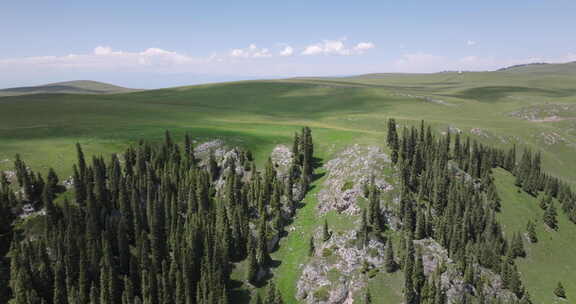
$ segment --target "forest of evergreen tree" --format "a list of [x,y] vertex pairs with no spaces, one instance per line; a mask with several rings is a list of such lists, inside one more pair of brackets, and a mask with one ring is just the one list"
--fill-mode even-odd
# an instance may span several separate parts
[[[531,195],[544,197],[542,207],[545,211],[544,223],[555,229],[556,215],[552,198],[560,202],[563,211],[572,222],[576,223],[576,211],[575,196],[568,184],[544,172],[541,168],[541,155],[527,149],[523,151],[520,161],[516,161],[516,146],[506,150],[489,147],[467,137],[464,142],[458,132],[453,139],[450,132],[438,137],[433,134],[431,128],[422,122],[420,127],[404,127],[400,137],[395,119],[390,119],[388,123],[387,144],[391,151],[392,160],[399,172],[401,191],[398,215],[402,220],[402,225],[399,260],[405,276],[404,294],[406,303],[422,303],[437,304],[446,303],[446,297],[440,283],[440,276],[445,270],[441,264],[432,275],[424,276],[421,253],[414,246],[414,240],[432,238],[441,244],[456,263],[466,283],[474,286],[476,293],[465,293],[458,303],[531,303],[529,295],[523,285],[514,259],[525,256],[522,233],[517,231],[510,239],[506,239],[501,226],[495,216],[500,210],[501,204],[492,175],[492,169],[500,167],[516,175],[516,185]],[[503,287],[513,292],[515,298],[490,297],[484,292],[485,282],[481,269],[488,269],[501,276]],[[532,243],[537,241],[532,221],[527,222],[527,236]],[[391,248],[387,254],[386,271],[394,271],[394,259]]]
[[[284,230],[309,186],[313,170],[313,147],[311,131],[307,126],[294,139],[294,160],[287,174],[280,175],[270,158],[261,172],[257,172],[250,152],[235,148],[236,154],[219,165],[212,152],[202,164],[195,156],[191,139],[187,135],[183,146],[178,146],[167,132],[163,145],[156,146],[145,143],[129,148],[121,155],[113,155],[107,163],[102,157],[94,157],[90,165],[85,159],[81,146],[77,146],[78,163],[73,166],[74,199],[55,201],[64,191],[54,171],[50,170],[46,178],[30,170],[18,156],[15,163],[17,185],[11,185],[6,177],[2,176],[0,234],[2,238],[3,274],[9,269],[9,276],[2,277],[2,304],[12,297],[13,303],[93,304],[100,303],[148,304],[171,303],[230,303],[230,274],[233,263],[248,259],[248,281],[257,285],[269,280],[270,254],[277,246],[277,239],[285,234]],[[37,209],[44,207],[45,212],[39,232],[25,235],[13,230],[11,225],[15,218],[12,208],[33,203]],[[265,303],[282,303],[282,297],[271,281]],[[15,186],[22,191],[14,192]]]
[[[255,303],[283,303],[282,297],[269,273],[274,262],[269,254],[278,248],[278,239],[283,236],[314,176],[315,160],[311,130],[305,126],[295,137],[292,149],[294,157],[286,175],[269,158],[262,170],[257,170],[251,152],[234,147],[237,156],[218,163],[213,152],[203,161],[196,156],[191,138],[187,135],[183,144],[176,144],[167,132],[163,143],[155,145],[143,142],[107,159],[95,156],[89,163],[85,158],[81,146],[77,145],[77,163],[73,165],[73,188],[67,191],[53,169],[45,177],[31,170],[19,156],[15,162],[15,179],[0,177],[0,303],[43,304],[104,304],[233,303],[231,272],[236,262],[246,261],[246,281],[255,286],[269,285],[265,298],[255,297]],[[406,303],[446,304],[446,295],[441,283],[441,275],[445,267],[439,264],[434,273],[425,276],[421,250],[413,241],[430,238],[441,244],[456,263],[465,283],[474,287],[475,293],[467,292],[460,303],[531,303],[520,277],[515,260],[526,256],[523,243],[525,232],[530,242],[537,242],[533,222],[527,222],[527,230],[506,238],[496,216],[502,206],[492,174],[494,168],[502,168],[514,174],[517,186],[531,195],[541,197],[540,205],[544,210],[543,223],[557,230],[555,200],[569,220],[576,223],[575,195],[568,184],[542,170],[540,154],[525,149],[517,162],[516,146],[506,150],[486,146],[459,134],[434,135],[430,126],[404,127],[399,135],[397,121],[389,119],[387,141],[394,169],[399,173],[400,197],[395,216],[401,220],[400,241],[394,245],[391,237],[386,240],[385,272],[405,271],[404,293]],[[365,245],[372,236],[380,238],[390,226],[381,206],[381,193],[371,184],[365,190],[370,205],[363,211],[358,240]],[[36,210],[46,210],[35,230],[26,233],[13,227],[24,205],[33,205]],[[512,299],[487,294],[482,273],[484,268],[501,276],[503,287],[513,293]],[[329,238],[328,227],[325,223],[323,238]],[[366,292],[365,301],[372,301],[370,293]],[[314,240],[309,240],[313,252]]]

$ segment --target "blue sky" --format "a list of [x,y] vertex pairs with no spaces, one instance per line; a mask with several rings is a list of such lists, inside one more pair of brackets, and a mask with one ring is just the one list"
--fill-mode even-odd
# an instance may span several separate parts
[[375,72],[433,72],[447,70],[486,70],[513,64],[541,61],[563,62],[576,60],[576,1],[553,0],[463,1],[341,1],[167,1],[50,1],[10,0],[3,3],[0,12],[0,87],[30,85],[76,79],[93,79],[134,87],[151,88],[230,80],[321,75],[345,75]]

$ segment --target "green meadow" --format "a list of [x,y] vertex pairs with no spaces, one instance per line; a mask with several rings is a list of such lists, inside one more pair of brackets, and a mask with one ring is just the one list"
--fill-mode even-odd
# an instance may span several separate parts
[[[508,147],[514,144],[521,150],[525,147],[540,151],[547,171],[572,183],[576,183],[576,163],[574,158],[576,147],[576,112],[568,107],[576,104],[576,63],[559,65],[530,65],[493,72],[451,72],[432,74],[375,74],[344,78],[301,78],[281,80],[235,82],[103,95],[85,94],[40,94],[0,97],[0,170],[10,170],[15,154],[20,154],[29,165],[42,171],[52,167],[62,176],[69,176],[75,156],[74,144],[80,143],[87,155],[109,155],[141,140],[160,141],[168,130],[177,138],[189,133],[197,142],[220,138],[231,145],[238,145],[251,149],[261,164],[276,144],[290,144],[294,133],[304,125],[312,128],[317,155],[325,161],[346,146],[353,143],[379,145],[384,143],[388,118],[396,118],[401,125],[416,125],[425,119],[438,133],[451,129],[495,146]],[[501,218],[507,233],[524,231],[527,220],[539,221],[538,232],[540,243],[527,245],[528,256],[518,262],[524,281],[533,298],[540,303],[555,303],[552,291],[558,280],[562,281],[570,297],[576,296],[576,268],[571,264],[576,247],[576,227],[559,214],[560,228],[558,232],[546,231],[541,221],[542,213],[535,198],[517,191],[511,176],[498,170],[495,174],[503,205]],[[281,249],[272,256],[283,263],[275,270],[278,284],[288,303],[293,303],[296,280],[299,274],[298,265],[305,261],[309,236],[323,221],[315,215],[315,188],[307,197],[294,222],[296,232],[281,240]],[[370,284],[401,286],[400,275],[391,276],[379,275]],[[372,292],[377,299],[393,299],[397,303],[401,297],[391,288]],[[542,109],[559,109],[562,119],[539,115]],[[339,222],[337,215],[327,214],[329,221]],[[234,274],[241,278],[242,264]],[[321,179],[314,184],[320,186]]]

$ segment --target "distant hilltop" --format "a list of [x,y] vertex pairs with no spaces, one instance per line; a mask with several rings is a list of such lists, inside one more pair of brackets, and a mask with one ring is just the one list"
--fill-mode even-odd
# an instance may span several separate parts
[[79,80],[77,81],[60,82],[36,86],[20,87],[4,89],[0,89],[0,97],[37,94],[113,94],[134,92],[140,90],[134,89],[126,88],[106,83],[87,80]]
[[497,71],[502,71],[511,70],[519,68],[527,67],[532,66],[549,65],[549,63],[539,62],[537,62],[535,63],[519,64],[506,67],[498,69]]

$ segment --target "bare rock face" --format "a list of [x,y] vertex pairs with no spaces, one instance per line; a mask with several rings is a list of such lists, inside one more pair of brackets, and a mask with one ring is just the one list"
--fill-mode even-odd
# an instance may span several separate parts
[[365,271],[376,268],[380,268],[384,262],[383,258],[385,246],[380,242],[372,240],[365,246],[357,246],[357,231],[351,230],[344,233],[332,235],[329,240],[320,243],[321,238],[320,231],[317,232],[317,242],[315,254],[310,263],[306,264],[297,284],[297,298],[306,303],[328,303],[333,304],[352,303],[354,293],[364,289],[366,285],[366,276]]
[[385,166],[390,160],[386,154],[381,151],[379,147],[371,146],[367,147],[358,145],[354,145],[342,152],[335,158],[331,160],[324,165],[328,175],[326,180],[323,185],[323,189],[318,193],[319,207],[320,213],[323,214],[331,210],[350,215],[357,215],[361,212],[357,202],[358,198],[363,197],[363,189],[364,185],[370,183],[371,178],[374,177],[375,185],[383,192],[391,190],[392,186],[385,181],[382,176]]
[[196,157],[199,161],[198,165],[203,166],[207,166],[211,154],[213,155],[219,169],[221,170],[218,179],[215,184],[215,189],[220,190],[225,185],[227,177],[231,174],[232,163],[235,168],[235,174],[240,178],[248,178],[249,176],[242,165],[240,158],[241,151],[237,148],[228,147],[222,140],[213,140],[201,144],[195,147],[194,152]]
[[[425,276],[428,276],[437,271],[439,265],[443,265],[444,269],[440,277],[441,284],[447,298],[447,303],[452,304],[457,304],[461,302],[465,294],[476,294],[476,290],[472,285],[468,284],[464,281],[463,274],[458,271],[456,265],[453,260],[448,257],[448,251],[433,239],[414,240],[415,245],[421,249]],[[494,296],[506,300],[516,299],[516,296],[508,290],[503,289],[501,277],[492,271],[476,264],[477,269],[479,269],[481,278],[487,283],[484,286],[484,291],[488,297]]]
[[280,177],[286,177],[290,168],[293,163],[294,156],[291,150],[287,146],[283,145],[277,145],[273,150],[270,156],[272,161],[278,170]]
[[222,156],[225,152],[225,145],[224,141],[220,140],[213,140],[211,141],[205,142],[195,147],[194,150],[195,156],[201,160],[201,163],[207,161],[209,157],[210,153],[214,153],[215,157]]
[[[384,254],[385,246],[380,240],[370,239],[367,245],[363,246],[358,241],[357,231],[352,229],[332,234],[328,240],[323,242],[321,228],[315,234],[315,250],[314,255],[307,264],[303,265],[302,274],[297,283],[297,298],[304,303],[323,303],[338,304],[353,303],[354,294],[364,290],[366,286],[368,273],[376,273],[384,263]],[[321,215],[332,210],[347,216],[354,216],[359,225],[360,206],[357,201],[364,197],[364,187],[374,179],[375,185],[383,192],[391,190],[392,186],[385,181],[384,176],[385,168],[391,163],[388,157],[379,147],[354,145],[346,149],[324,165],[327,172],[327,176],[318,195],[318,211]]]

